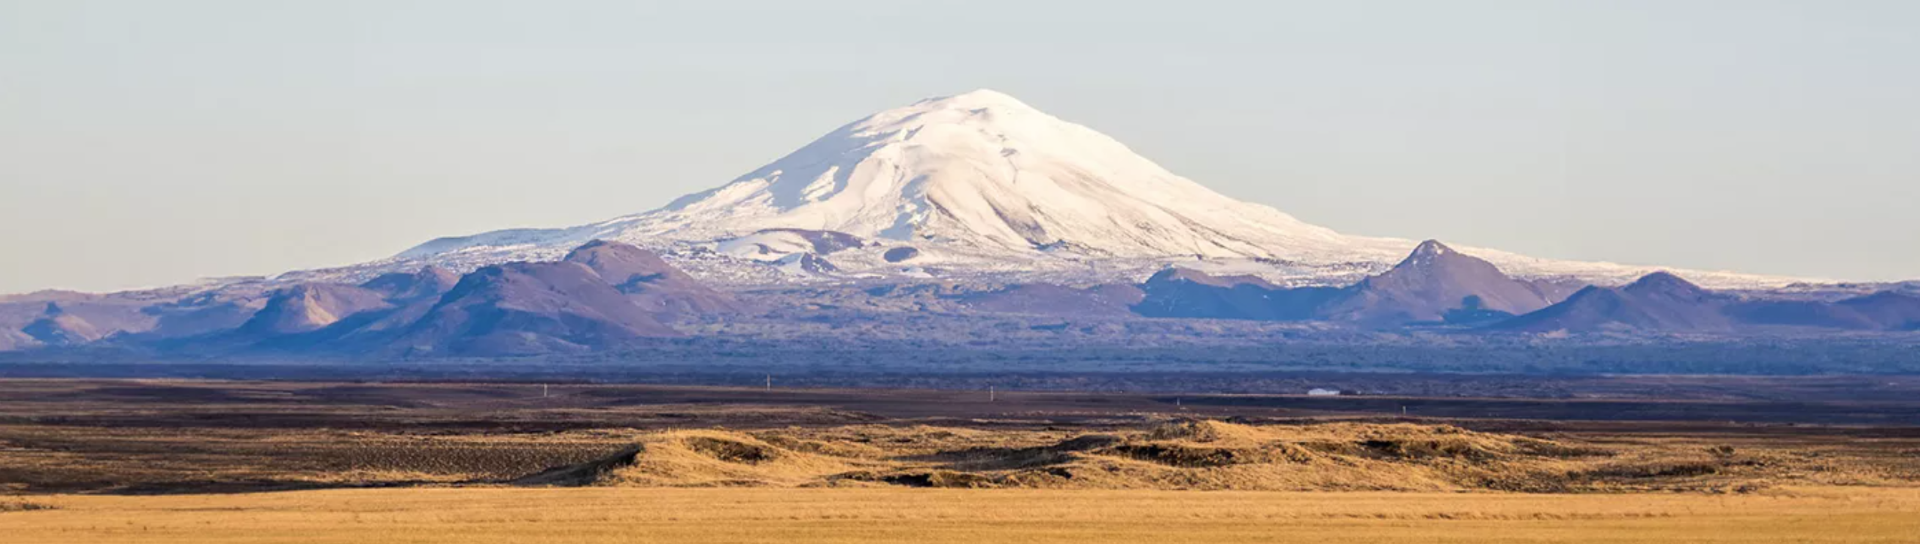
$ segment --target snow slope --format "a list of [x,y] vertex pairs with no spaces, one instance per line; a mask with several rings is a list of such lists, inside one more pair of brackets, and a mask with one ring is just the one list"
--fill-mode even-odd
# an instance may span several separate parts
[[[831,256],[834,267],[850,276],[991,275],[1007,279],[1077,282],[1140,278],[1167,265],[1260,275],[1286,283],[1338,283],[1390,268],[1417,244],[1411,240],[1351,236],[1306,223],[1273,208],[1234,200],[1168,171],[1103,134],[1046,114],[998,91],[980,90],[884,111],[835,130],[787,156],[717,188],[683,197],[660,209],[573,228],[507,230],[427,242],[387,261],[347,269],[389,268],[426,262],[460,269],[513,260],[550,260],[591,239],[609,239],[657,249],[695,273],[719,282],[742,284],[794,281],[794,274],[767,272],[764,265],[806,252],[804,243],[773,243],[773,228],[841,232],[869,242]],[[1573,277],[1606,284],[1624,283],[1654,268],[1536,259],[1493,250],[1460,248],[1522,277]],[[1681,270],[1690,279],[1714,287],[1764,287],[1788,284],[1793,279]],[[882,260],[883,252],[906,245],[921,251],[910,265]]]

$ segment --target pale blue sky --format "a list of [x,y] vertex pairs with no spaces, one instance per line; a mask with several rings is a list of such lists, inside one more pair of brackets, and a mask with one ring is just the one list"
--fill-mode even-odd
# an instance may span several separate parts
[[872,2],[402,1],[0,0],[0,293],[54,287],[96,290],[176,283],[202,276],[260,274],[378,259],[430,238],[506,227],[571,225],[654,208],[682,194],[719,185],[860,116],[928,97],[991,87],[1113,136],[1174,171],[1224,192],[1351,233],[1446,240],[1543,256],[1853,279],[1920,279],[1920,2],[1901,1],[1654,1]]

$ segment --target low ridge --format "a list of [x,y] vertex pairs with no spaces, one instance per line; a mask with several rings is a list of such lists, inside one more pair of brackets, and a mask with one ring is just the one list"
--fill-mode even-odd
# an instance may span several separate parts
[[637,304],[650,313],[666,315],[727,313],[740,311],[743,306],[732,297],[707,286],[690,275],[671,265],[652,252],[631,245],[603,240],[594,240],[577,248],[565,256],[562,261],[582,264],[593,271],[620,292],[627,295]]
[[517,263],[487,267],[467,275],[401,337],[397,346],[412,354],[522,355],[555,352],[577,352],[618,346],[638,339],[681,335],[634,304],[586,265],[573,262]]
[[1222,277],[1189,270],[1169,269],[1152,276],[1142,287],[1147,297],[1134,308],[1139,314],[1156,317],[1198,317],[1284,321],[1321,320],[1355,323],[1373,328],[1464,320],[1476,322],[1497,319],[1544,308],[1557,301],[1552,290],[1541,285],[1511,278],[1487,261],[1463,254],[1435,240],[1426,241],[1391,269],[1344,288],[1318,287],[1285,288],[1253,277]]

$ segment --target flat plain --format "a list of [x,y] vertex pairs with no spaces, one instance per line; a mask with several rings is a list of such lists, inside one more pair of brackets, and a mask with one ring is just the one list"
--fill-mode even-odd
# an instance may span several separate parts
[[59,509],[0,514],[10,543],[123,542],[167,543],[298,542],[490,543],[495,542],[917,542],[940,543],[1019,542],[1861,542],[1910,543],[1920,536],[1920,492],[1910,489],[1791,489],[1737,496],[1691,494],[1572,495],[1347,492],[1336,493],[893,489],[660,489],[626,488],[530,489],[423,489],[327,490],[273,493],[149,497],[61,496],[41,499]]
[[0,524],[9,543],[80,542],[1920,542],[1920,431],[1900,395],[1865,401],[1847,398],[1844,379],[1706,385],[1702,378],[1665,388],[1704,392],[1640,399],[1631,380],[1582,398],[1216,396],[1118,393],[677,387],[590,384],[259,382],[176,380],[7,380],[0,383]]

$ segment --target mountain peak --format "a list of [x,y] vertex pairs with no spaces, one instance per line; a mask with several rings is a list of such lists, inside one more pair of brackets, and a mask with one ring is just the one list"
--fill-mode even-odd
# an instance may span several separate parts
[[1033,110],[1032,107],[1012,96],[995,90],[983,88],[959,94],[930,98],[917,102],[912,107],[927,107],[969,109],[998,108],[1025,110]]
[[1552,299],[1536,287],[1510,277],[1490,262],[1459,252],[1436,240],[1427,240],[1418,245],[1406,258],[1388,271],[1367,278],[1350,289],[1350,296],[1328,308],[1327,312],[1354,321],[1378,323],[1396,323],[1410,321],[1439,321],[1455,309],[1501,312],[1515,314],[1537,310],[1553,303]]
[[[1429,239],[1420,244],[1395,268],[1401,268],[1423,266],[1429,266],[1450,260],[1455,257],[1465,257],[1450,247],[1438,241]],[[1469,257],[1467,258],[1476,261],[1480,260]]]
[[1648,274],[1621,289],[1626,292],[1638,294],[1653,294],[1660,293],[1672,295],[1701,296],[1708,293],[1698,286],[1669,272],[1663,271],[1657,271]]
[[1005,93],[984,89],[888,109],[847,125],[720,188],[682,198],[660,212],[633,217],[621,230],[600,235],[624,240],[733,238],[770,229],[804,229],[839,232],[865,239],[944,245],[967,254],[1020,255],[1057,251],[1103,257],[1152,257],[1181,256],[1298,259],[1309,253],[1352,253],[1352,240],[1267,207],[1239,202],[1174,174],[1097,131],[1039,111]]
[[1438,240],[1430,239],[1424,241],[1416,247],[1412,253],[1413,257],[1428,256],[1435,256],[1453,253],[1453,249]]
[[[980,89],[889,108],[839,127],[792,152],[713,189],[684,196],[659,209],[569,228],[505,230],[430,241],[400,254],[399,259],[439,263],[463,270],[499,261],[556,259],[592,239],[606,239],[663,250],[681,244],[728,244],[759,233],[803,231],[866,242],[833,261],[848,273],[907,278],[930,274],[1050,275],[1083,273],[1091,266],[1112,279],[1132,277],[1172,263],[1199,261],[1278,263],[1274,276],[1350,279],[1408,258],[1409,241],[1346,235],[1301,221],[1270,206],[1235,200],[1169,171],[1098,131],[1048,114],[1000,91]],[[1580,276],[1611,284],[1642,269],[1622,265],[1552,261],[1475,249],[1472,256],[1497,263],[1520,276]],[[1413,262],[1455,267],[1465,255],[1431,240],[1413,254]],[[741,270],[779,262],[756,254],[740,263],[719,264],[730,278],[770,278],[763,270]],[[903,251],[917,253],[938,268],[897,266],[883,255]]]

